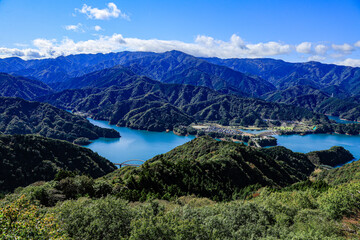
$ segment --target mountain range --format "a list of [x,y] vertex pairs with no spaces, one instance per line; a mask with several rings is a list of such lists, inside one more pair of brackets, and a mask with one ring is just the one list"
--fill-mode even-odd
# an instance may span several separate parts
[[230,59],[206,58],[205,60],[214,64],[225,66],[237,71],[252,75],[258,76],[268,81],[281,90],[299,85],[307,85],[321,90],[331,95],[332,94],[337,97],[344,97],[360,94],[360,82],[358,81],[360,77],[360,68],[349,67],[330,64],[325,64],[317,62],[293,63],[272,59]]
[[[20,75],[32,79],[37,79],[48,84],[56,91],[73,88],[80,88],[87,84],[81,83],[76,81],[87,81],[96,76],[97,71],[114,68],[119,65],[126,68],[122,73],[127,78],[127,71],[166,83],[187,84],[197,86],[204,86],[215,90],[223,94],[262,98],[268,101],[284,103],[306,108],[319,113],[338,116],[350,120],[360,120],[359,115],[360,107],[357,102],[352,102],[360,92],[359,82],[360,74],[359,68],[355,68],[315,62],[297,63],[291,63],[273,59],[235,59],[199,58],[177,51],[171,51],[163,53],[141,52],[124,52],[104,54],[87,54],[73,55],[51,59],[33,60],[25,61],[19,58],[0,59],[0,72],[5,72],[16,76]],[[2,95],[24,97],[28,99],[39,96],[39,94],[26,93],[17,93],[13,90],[3,91]],[[46,95],[51,92],[36,91],[42,95]],[[97,82],[96,87],[106,87]],[[52,91],[46,85],[40,87]],[[114,83],[107,82],[107,87]],[[87,75],[87,79],[82,78]]]
[[[32,60],[25,61],[18,58],[0,59],[0,71],[6,72],[13,75],[2,73],[0,77],[0,95],[20,97],[26,99],[46,101],[59,107],[79,111],[99,119],[105,119],[117,124],[136,128],[157,130],[170,129],[175,125],[184,125],[194,121],[221,121],[225,123],[240,123],[242,119],[254,119],[244,125],[254,124],[257,118],[258,125],[264,125],[261,119],[288,120],[300,120],[299,116],[293,119],[281,117],[275,107],[284,105],[265,104],[275,108],[273,116],[265,114],[256,107],[265,103],[250,97],[254,97],[270,102],[282,103],[307,109],[313,112],[341,117],[349,120],[360,121],[359,87],[358,85],[360,73],[358,68],[340,66],[315,62],[299,63],[290,63],[279,60],[269,59],[233,59],[199,58],[177,51],[161,53],[141,52],[126,52],[103,54],[86,54],[74,55],[52,59]],[[163,83],[170,83],[165,88],[173,89],[172,84],[184,84],[216,90],[211,94],[228,98],[219,100],[216,106],[209,102],[202,102],[215,99],[211,97],[200,100],[195,97],[191,102],[175,103],[168,99],[171,96],[162,97],[168,94],[174,94],[171,90],[161,93],[161,98],[146,88],[141,89],[137,83],[140,78],[144,81],[159,81]],[[109,92],[113,95],[120,94],[131,82],[135,83],[129,88],[135,88],[140,91],[134,94],[134,89],[127,91],[132,91],[132,97],[127,104],[131,106],[117,117],[108,111],[115,112],[120,109],[118,99],[115,106],[109,107],[116,102],[108,103],[105,109],[101,111],[94,106],[101,104],[104,108],[105,100],[109,99]],[[223,108],[228,112],[231,105],[236,104],[239,98],[234,95],[246,98],[248,102],[256,102],[251,111],[244,111],[243,106],[229,112],[233,112],[239,110],[245,112],[240,114],[213,113]],[[165,116],[169,124],[157,123],[151,118],[158,114]],[[294,114],[285,113],[281,115],[293,116]],[[65,91],[69,89],[78,89],[78,91]],[[145,127],[146,123],[154,126]],[[129,111],[133,113],[124,117]],[[185,106],[196,103],[196,106]],[[154,111],[155,106],[160,110]],[[145,107],[139,109],[140,104]]]
[[62,88],[71,88],[51,95],[40,97],[38,101],[46,102],[58,107],[86,114],[95,119],[108,120],[112,124],[134,128],[159,131],[167,129],[171,129],[175,126],[184,125],[186,126],[195,121],[215,121],[226,125],[230,123],[243,125],[266,124],[263,119],[293,121],[310,120],[314,118],[327,122],[326,118],[305,109],[283,104],[271,103],[258,99],[241,97],[237,95],[223,94],[206,87],[178,84],[168,84],[153,80],[145,76],[139,76],[128,69],[121,66],[114,67],[88,74],[59,84]]

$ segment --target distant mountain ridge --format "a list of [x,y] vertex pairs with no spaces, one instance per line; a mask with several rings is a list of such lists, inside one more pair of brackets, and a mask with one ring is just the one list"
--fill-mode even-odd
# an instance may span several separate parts
[[133,75],[126,69],[116,66],[116,67],[99,71],[63,83],[78,89],[68,89],[51,95],[38,98],[39,101],[46,102],[59,107],[85,113],[92,118],[106,120],[113,124],[135,128],[160,131],[171,129],[177,125],[187,125],[195,121],[216,121],[224,124],[233,123],[253,124],[256,122],[263,123],[262,119],[285,120],[299,120],[316,118],[321,119],[325,118],[304,109],[292,106],[266,102],[262,100],[249,98],[243,98],[233,95],[225,95],[205,87],[198,87],[190,85],[176,84],[167,84],[156,81],[144,76]]
[[222,66],[218,66],[184,53],[177,51],[164,52],[166,53],[125,52],[105,54],[87,55],[83,54],[64,57],[59,57],[55,59],[34,60],[26,61],[16,58],[0,59],[0,71],[36,78],[46,83],[52,83],[63,82],[75,77],[79,77],[91,72],[113,67],[117,65],[121,65],[125,66],[138,75],[144,75],[156,80],[168,83],[173,83],[190,84],[196,86],[205,86],[217,90],[255,97],[276,89],[272,84],[258,77],[250,77],[244,74]]
[[229,68],[207,63],[208,62],[192,56],[178,51],[171,51],[169,52],[161,53],[154,56],[152,55],[126,62],[122,65],[129,67],[131,70],[140,75],[145,75],[153,79],[166,83],[188,84],[196,86],[204,86],[216,90],[225,90],[229,88],[237,89],[241,95],[246,95],[252,97],[260,96],[268,92],[275,90],[274,86],[268,82],[258,77],[250,77],[240,72],[234,71]]
[[[294,63],[287,62],[280,60],[262,58],[256,59],[230,59],[208,58],[196,58],[178,51],[172,51],[163,53],[143,52],[128,52],[124,52],[101,54],[87,54],[71,55],[64,57],[60,57],[53,59],[31,60],[26,61],[19,58],[10,58],[0,59],[0,72],[4,72],[38,79],[46,83],[62,82],[72,78],[81,76],[91,72],[113,67],[117,65],[124,65],[128,67],[137,74],[146,75],[153,79],[168,82],[180,82],[177,76],[196,76],[205,79],[210,79],[215,83],[217,79],[213,76],[226,76],[231,71],[227,70],[223,73],[219,70],[219,66],[225,66],[238,72],[248,74],[247,78],[251,78],[251,76],[257,76],[266,80],[274,85],[279,89],[284,89],[298,85],[308,85],[322,90],[332,95],[347,94],[356,95],[360,94],[360,83],[357,81],[360,77],[360,68],[356,68],[316,62]],[[216,65],[207,65],[203,60]],[[209,70],[212,76],[207,76]],[[191,66],[187,66],[191,62]],[[217,84],[213,84],[215,88]]]
[[[281,90],[298,85],[307,85],[319,89],[325,89],[325,91],[331,95],[333,92],[336,97],[339,93],[339,88],[343,90],[348,96],[360,94],[360,68],[349,67],[330,64],[325,64],[318,62],[292,63],[281,60],[269,59],[242,59],[238,58],[230,59],[208,58],[202,58],[205,60],[214,64],[225,66],[244,73],[258,76],[268,81]],[[329,89],[333,86],[337,87],[334,89]]]
[[[0,71],[31,77],[49,83],[54,90],[59,91],[67,89],[78,89],[86,87],[93,88],[105,88],[121,84],[122,79],[137,81],[138,75],[144,75],[152,79],[167,83],[189,84],[195,86],[204,86],[215,90],[223,94],[262,98],[268,101],[289,104],[305,108],[319,113],[332,115],[351,120],[360,120],[360,105],[354,101],[360,93],[360,68],[355,68],[315,62],[297,63],[291,63],[273,59],[233,59],[199,58],[177,51],[170,51],[163,53],[139,52],[124,52],[104,54],[86,54],[74,55],[52,59],[34,60],[26,61],[16,58],[0,59]],[[107,74],[106,81],[102,83],[93,80],[97,78],[101,79],[103,74]],[[109,74],[105,71],[113,71],[113,81],[109,80]],[[15,91],[8,91],[7,95],[17,96]],[[115,69],[124,69],[121,73]]]

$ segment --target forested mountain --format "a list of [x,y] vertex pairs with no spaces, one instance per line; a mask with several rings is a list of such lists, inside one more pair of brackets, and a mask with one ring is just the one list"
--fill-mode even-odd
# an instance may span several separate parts
[[322,121],[326,121],[324,116],[318,115],[304,109],[283,104],[269,103],[262,100],[229,95],[225,95],[205,87],[197,87],[189,85],[167,84],[152,80],[146,77],[133,75],[128,70],[121,67],[115,67],[111,69],[102,70],[64,83],[74,87],[85,87],[80,89],[65,90],[55,94],[39,98],[38,100],[63,108],[85,113],[95,119],[109,120],[111,124],[149,130],[160,130],[171,129],[177,125],[188,125],[194,121],[219,121],[224,124],[235,123],[246,125],[259,124],[263,123],[263,119],[298,121],[316,118]]
[[[203,59],[194,57],[178,51],[171,51],[163,53],[139,52],[124,52],[104,54],[86,54],[74,55],[52,59],[32,60],[26,61],[16,58],[0,59],[0,71],[31,77],[51,84],[54,89],[59,90],[88,87],[108,87],[119,84],[119,79],[124,78],[130,80],[133,75],[144,75],[150,78],[167,83],[177,83],[208,87],[216,90],[224,94],[234,94],[251,97],[261,97],[269,101],[279,102],[307,108],[313,111],[337,116],[351,120],[359,120],[359,106],[348,99],[349,95],[357,98],[360,93],[359,81],[360,75],[359,68],[340,66],[315,62],[299,63],[290,63],[279,60],[269,59],[227,59],[209,58]],[[104,83],[102,77],[106,71],[113,72],[113,80],[107,79]],[[102,74],[98,71],[106,69]],[[94,80],[100,78],[99,82]]]
[[212,89],[219,90],[235,89],[241,94],[245,94],[249,96],[256,97],[271,91],[276,90],[274,86],[268,82],[258,77],[250,77],[240,72],[234,71],[226,67],[222,67],[217,65],[211,64],[205,61],[187,54],[177,51],[172,51],[154,55],[152,55],[126,62],[123,65],[128,67],[137,74],[144,75],[156,80],[167,83],[189,84],[196,86],[204,86]]
[[18,97],[29,100],[33,99],[37,97],[50,94],[54,92],[49,86],[42,82],[37,80],[28,79],[24,77],[18,76],[14,76],[4,73],[0,73],[0,96],[13,97]]
[[[31,60],[25,61],[19,58],[12,58],[0,59],[0,72],[4,72],[38,79],[46,83],[60,82],[92,72],[119,65],[126,65],[137,74],[144,74],[154,79],[168,82],[187,83],[206,84],[209,88],[211,84],[218,90],[221,78],[230,84],[241,84],[237,87],[254,88],[251,84],[264,82],[260,79],[250,77],[241,73],[260,77],[268,81],[280,89],[284,89],[298,85],[308,85],[322,90],[331,95],[342,98],[348,95],[360,95],[360,86],[358,82],[360,75],[359,68],[355,68],[315,62],[297,63],[291,63],[280,60],[270,59],[228,59],[208,58],[204,60],[213,64],[208,64],[202,60],[177,51],[173,51],[159,54],[148,52],[124,52],[104,54],[88,54],[72,55],[53,59]],[[271,84],[264,88],[260,92],[273,89]],[[240,73],[235,72],[215,65],[226,66]],[[236,83],[230,79],[236,79]],[[246,92],[251,94],[251,90]]]
[[127,83],[133,81],[137,81],[135,80],[139,77],[133,72],[129,69],[120,65],[118,65],[113,67],[98,71],[93,72],[80,77],[70,79],[66,81],[58,83],[52,84],[54,89],[59,90],[71,89],[90,88],[102,88],[109,87],[114,85],[121,86],[124,82]]
[[159,155],[149,160],[139,168],[121,169],[103,178],[113,181],[117,178],[119,183],[126,183],[123,189],[122,196],[131,200],[145,199],[150,197],[163,198],[193,194],[218,200],[230,199],[241,193],[244,188],[252,185],[282,187],[306,179],[319,163],[331,165],[335,162],[339,162],[351,155],[348,151],[340,147],[320,152],[313,152],[308,154],[296,153],[283,147],[261,148],[254,148],[235,143],[217,141],[209,137],[199,137],[164,154]]
[[51,83],[62,82],[74,77],[78,77],[91,72],[119,65],[124,65],[134,72],[139,75],[145,75],[153,79],[168,83],[190,84],[196,86],[204,86],[229,93],[234,93],[256,97],[276,89],[272,84],[257,77],[250,77],[244,74],[222,66],[218,66],[184,53],[177,51],[171,51],[159,54],[153,53],[129,52],[89,55],[80,55],[61,57],[54,59],[35,60],[25,61],[16,58],[12,58],[5,60],[0,60],[0,71],[36,78],[47,83]]
[[324,89],[330,96],[333,92],[335,96],[342,97],[346,94],[351,96],[360,94],[360,68],[356,68],[331,64],[324,64],[317,62],[291,63],[280,60],[270,59],[230,59],[206,58],[207,61],[218,65],[222,65],[241,72],[258,76],[270,82],[279,89],[284,89],[298,85],[307,85],[319,89]]
[[120,137],[118,132],[112,129],[105,129],[92,125],[89,121],[82,117],[74,115],[45,103],[27,101],[19,98],[0,97],[0,133],[7,134],[38,134],[47,137],[65,140],[72,141],[80,137],[85,137],[89,139],[96,139],[100,137]]
[[295,106],[304,107],[312,111],[320,113],[334,116],[338,116],[341,118],[356,121],[360,121],[360,105],[356,97],[349,98],[343,99],[336,98],[326,93],[321,90],[308,86],[293,86],[295,87],[290,87],[284,90],[280,90],[268,93],[262,96],[266,101],[282,103],[290,104]]
[[20,186],[26,186],[37,181],[47,181],[52,180],[60,169],[74,171],[94,177],[100,177],[117,169],[111,162],[88,149],[74,145],[65,141],[51,139],[33,135],[0,135],[0,192],[7,191],[11,191]]
[[72,78],[81,76],[85,74],[116,66],[130,60],[150,55],[155,55],[155,53],[139,52],[125,52],[102,54],[81,54],[77,55],[61,56],[53,59],[53,58],[37,60],[24,60],[15,57],[11,58],[0,59],[0,72],[10,73],[27,77],[35,78],[44,82],[47,83],[63,82]]

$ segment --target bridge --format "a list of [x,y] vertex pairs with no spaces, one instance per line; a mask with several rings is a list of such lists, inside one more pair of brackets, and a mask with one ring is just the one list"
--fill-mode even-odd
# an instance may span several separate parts
[[137,167],[141,165],[141,164],[130,163],[133,162],[140,162],[144,163],[145,162],[144,160],[136,159],[130,159],[132,160],[127,160],[121,163],[115,163],[113,164],[119,166],[119,168],[123,167],[124,166],[133,166]]

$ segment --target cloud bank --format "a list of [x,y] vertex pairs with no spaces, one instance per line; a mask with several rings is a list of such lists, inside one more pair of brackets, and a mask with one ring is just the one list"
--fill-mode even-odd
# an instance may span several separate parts
[[[356,42],[353,46],[347,43],[340,45],[334,45],[316,44],[308,42],[304,42],[297,45],[292,45],[284,43],[271,41],[267,42],[251,43],[245,42],[242,38],[235,34],[232,35],[228,41],[219,40],[209,36],[199,35],[190,43],[174,40],[127,38],[120,34],[114,34],[110,36],[98,36],[97,38],[83,41],[75,41],[66,37],[60,41],[53,39],[45,39],[41,38],[35,39],[32,43],[33,47],[15,48],[0,48],[0,58],[11,57],[20,57],[24,59],[52,58],[60,56],[65,56],[73,54],[86,54],[105,53],[123,51],[142,51],[157,52],[157,53],[174,50],[178,50],[198,57],[240,58],[283,57],[290,56],[290,54],[299,54],[309,61],[324,61],[331,63],[350,66],[360,66],[360,60],[351,58],[339,58],[353,53],[357,49]],[[98,31],[102,30],[100,26],[95,26],[94,30]],[[70,27],[70,30],[74,31],[76,27]],[[330,62],[329,59],[334,60]]]
[[[0,58],[15,56],[26,59],[37,58],[49,58],[73,54],[88,53],[104,53],[127,50],[134,51],[140,51],[163,52],[173,50],[179,50],[198,57],[215,57],[226,58],[247,57],[252,58],[273,56],[287,54],[291,52],[291,46],[287,44],[283,44],[278,42],[270,42],[251,44],[253,43],[246,43],[238,36],[234,34],[228,41],[217,40],[211,37],[201,35],[197,36],[193,43],[186,43],[181,41],[173,40],[146,39],[132,38],[126,38],[119,34],[114,34],[111,36],[101,36],[97,39],[76,42],[69,38],[65,38],[61,41],[42,39],[34,39],[33,44],[34,48],[22,49],[12,48],[0,48]],[[101,28],[94,28],[96,29],[101,30]]]

